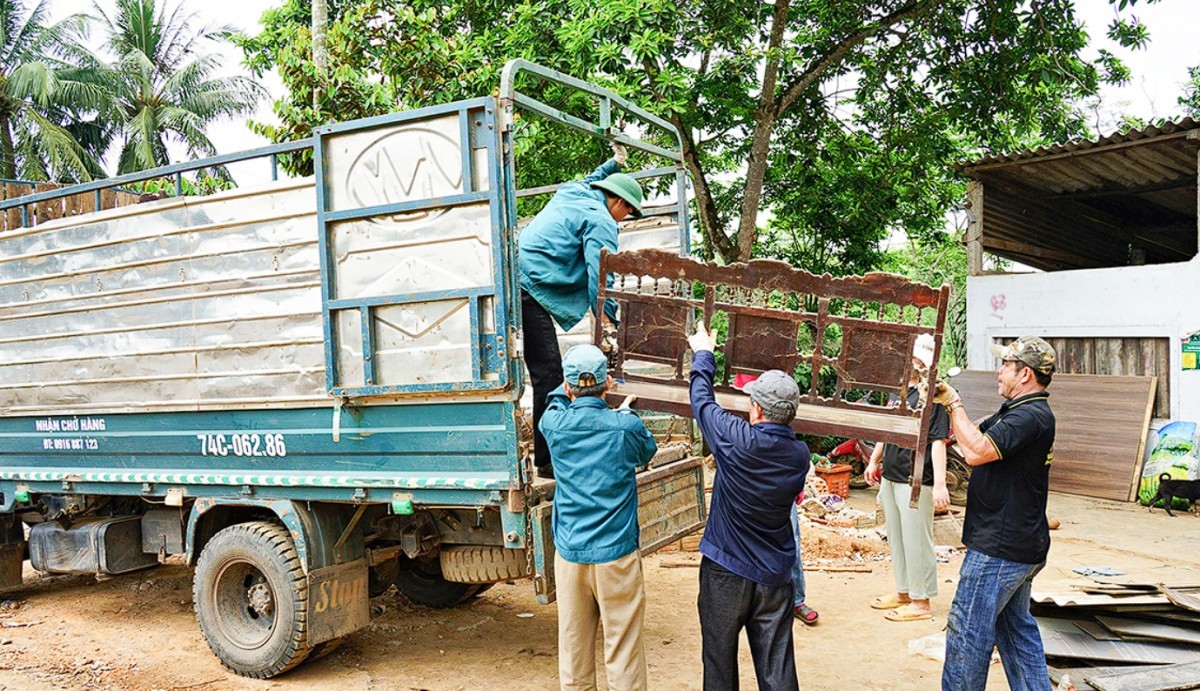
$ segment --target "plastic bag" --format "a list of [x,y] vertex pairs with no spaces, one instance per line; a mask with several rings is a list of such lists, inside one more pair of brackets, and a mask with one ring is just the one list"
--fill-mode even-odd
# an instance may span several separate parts
[[937,633],[909,641],[908,648],[910,654],[921,656],[936,661],[940,663],[944,663],[945,659],[946,638],[944,633]]
[[[1166,473],[1176,479],[1196,479],[1200,474],[1195,446],[1196,422],[1176,421],[1168,424],[1159,431],[1158,439],[1153,450],[1144,465],[1138,489],[1138,502],[1144,506],[1148,506],[1157,493],[1160,475]],[[1189,505],[1188,500],[1176,499],[1172,508],[1187,509]]]

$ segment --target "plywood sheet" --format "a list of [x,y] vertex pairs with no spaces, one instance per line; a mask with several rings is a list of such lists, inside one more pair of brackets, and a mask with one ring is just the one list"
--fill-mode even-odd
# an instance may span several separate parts
[[1075,659],[1138,664],[1168,664],[1200,661],[1200,652],[1193,646],[1183,644],[1134,642],[1099,641],[1071,626],[1070,630],[1046,626],[1046,620],[1038,619],[1046,656],[1051,657],[1071,658]]
[[1168,665],[1150,669],[1128,670],[1106,674],[1085,674],[1086,682],[1099,691],[1181,691],[1200,688],[1200,662]]
[[1149,622],[1126,618],[1103,616],[1096,616],[1097,621],[1113,633],[1125,637],[1131,636],[1189,643],[1200,645],[1200,629],[1155,622]]
[[[1156,384],[1155,377],[1057,374],[1049,387],[1051,407],[1056,417],[1056,435],[1049,487],[1053,490],[1112,500],[1128,501],[1139,472],[1143,446],[1148,426],[1148,412],[1153,401]],[[1003,402],[997,391],[995,371],[966,371],[952,381],[972,419],[980,419],[995,412]]]

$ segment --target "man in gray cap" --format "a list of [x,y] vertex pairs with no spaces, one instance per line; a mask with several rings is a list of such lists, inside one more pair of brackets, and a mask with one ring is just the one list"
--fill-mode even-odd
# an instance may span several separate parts
[[946,655],[942,681],[944,691],[985,689],[993,647],[999,649],[1009,686],[1015,689],[1051,689],[1039,628],[1029,610],[1032,579],[1044,567],[1050,542],[1046,511],[1049,473],[1052,460],[1056,421],[1048,403],[1048,388],[1057,362],[1053,348],[1040,338],[1025,335],[1007,346],[992,345],[992,353],[1001,360],[997,378],[998,392],[1005,400],[998,412],[976,426],[971,421],[955,389],[940,381],[932,401],[944,405],[966,462],[973,467],[962,539],[968,550],[960,571],[960,580],[947,622]]
[[705,690],[730,689],[738,687],[738,646],[740,630],[746,629],[759,689],[788,690],[798,689],[792,634],[793,593],[792,568],[797,556],[791,517],[795,512],[794,500],[801,491],[811,463],[808,447],[796,439],[790,424],[796,415],[800,390],[792,377],[780,370],[767,370],[743,389],[750,396],[748,421],[723,409],[714,398],[715,341],[701,322],[688,342],[694,354],[690,374],[690,400],[693,414],[716,463],[710,512],[699,550],[702,554],[698,603],[702,640],[703,677]]

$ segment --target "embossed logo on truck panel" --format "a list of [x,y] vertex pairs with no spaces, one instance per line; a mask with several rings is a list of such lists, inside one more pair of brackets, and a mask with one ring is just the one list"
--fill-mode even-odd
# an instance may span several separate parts
[[[371,143],[355,158],[346,175],[345,186],[355,203],[361,207],[432,199],[461,193],[463,189],[462,153],[460,143],[433,129],[415,126],[390,132]],[[369,221],[378,224],[405,224],[429,222],[446,213],[447,207],[442,207],[374,217]]]

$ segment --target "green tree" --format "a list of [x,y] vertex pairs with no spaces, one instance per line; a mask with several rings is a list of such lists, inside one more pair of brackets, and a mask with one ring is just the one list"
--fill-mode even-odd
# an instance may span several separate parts
[[[314,124],[492,92],[505,59],[522,57],[602,83],[671,120],[681,130],[705,252],[727,261],[746,260],[755,252],[819,251],[818,244],[851,235],[840,260],[855,266],[872,260],[870,247],[898,227],[920,233],[939,227],[948,205],[960,190],[943,170],[968,152],[1002,150],[1084,133],[1084,120],[1073,104],[1096,91],[1102,82],[1129,76],[1117,57],[1103,51],[1095,62],[1081,57],[1088,41],[1071,0],[704,0],[687,4],[671,0],[368,0],[330,4],[329,67],[324,100],[314,109],[309,5],[303,0],[288,0],[283,8],[265,13],[260,35],[240,40],[253,70],[278,67],[291,93],[275,104],[282,126],[259,129],[278,140],[305,135]],[[546,184],[602,149],[594,144],[548,146],[563,135],[546,122],[530,122],[525,133],[537,154],[522,183]],[[1119,15],[1137,0],[1110,0],[1118,14],[1108,34],[1127,46],[1145,45],[1146,27]],[[771,212],[773,230],[760,239],[761,209]],[[582,103],[558,94],[563,109],[581,108]]]
[[943,372],[950,366],[966,367],[966,307],[965,302],[967,270],[966,251],[962,243],[958,242],[956,234],[943,233],[932,237],[915,239],[898,248],[885,253],[878,268],[905,276],[935,287],[948,283],[952,286],[952,300],[947,315],[940,365]]
[[1200,66],[1189,68],[1189,82],[1185,85],[1184,94],[1179,100],[1180,105],[1185,108],[1187,113],[1193,117],[1200,118]]
[[207,126],[218,120],[248,115],[265,92],[255,81],[246,76],[214,77],[219,67],[218,57],[204,48],[229,39],[230,28],[194,27],[195,14],[184,14],[181,4],[171,8],[154,0],[118,0],[115,13],[110,15],[95,5],[96,18],[106,38],[106,47],[113,59],[110,66],[104,66],[100,58],[93,58],[93,66],[104,70],[111,95],[105,109],[114,124],[109,136],[119,148],[118,174],[169,164],[168,142],[182,143],[189,157],[199,158],[217,153],[206,133]]
[[104,176],[95,155],[102,146],[96,126],[84,117],[102,106],[105,97],[99,74],[95,70],[80,66],[78,62],[83,50],[77,41],[86,28],[86,18],[76,14],[55,24],[48,24],[49,7],[45,0],[29,3],[24,0],[0,0],[0,178],[35,180],[78,181]]

